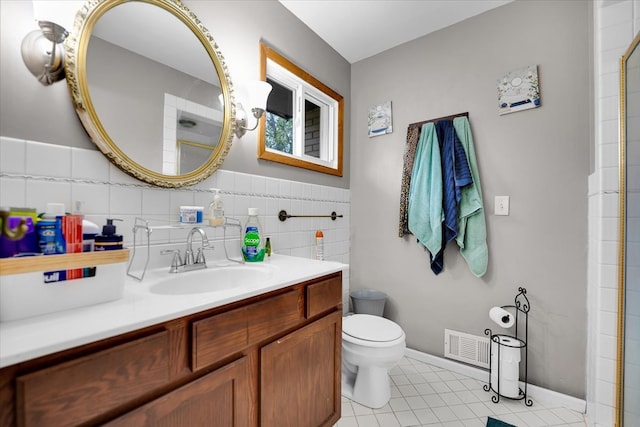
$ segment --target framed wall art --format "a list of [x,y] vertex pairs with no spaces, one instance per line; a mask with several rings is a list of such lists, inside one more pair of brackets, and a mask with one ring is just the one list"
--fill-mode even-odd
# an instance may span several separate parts
[[368,115],[368,136],[371,137],[392,133],[392,119],[391,100],[382,104],[376,106],[370,107]]
[[500,115],[502,115],[538,107],[541,106],[537,65],[532,65],[510,71],[497,80],[498,100],[498,110]]

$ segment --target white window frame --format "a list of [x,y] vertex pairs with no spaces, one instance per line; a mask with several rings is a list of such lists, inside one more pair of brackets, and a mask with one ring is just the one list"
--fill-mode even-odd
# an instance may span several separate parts
[[[266,147],[265,123],[263,119],[259,136],[258,157],[264,159],[292,165],[335,175],[342,176],[342,130],[343,100],[342,96],[338,94],[305,72],[271,49],[261,43],[262,62],[262,78],[272,80],[292,91],[294,99],[293,112],[293,141],[292,154],[287,153]],[[304,154],[305,112],[304,104],[306,99],[320,107],[320,158]]]

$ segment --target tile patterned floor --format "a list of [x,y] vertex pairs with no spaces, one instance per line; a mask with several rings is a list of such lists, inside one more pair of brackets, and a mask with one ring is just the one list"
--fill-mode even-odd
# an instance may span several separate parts
[[530,407],[525,406],[523,402],[503,399],[498,403],[491,402],[491,393],[483,390],[485,383],[411,358],[406,357],[390,372],[392,381],[390,402],[383,408],[373,410],[343,397],[342,402],[342,417],[334,427],[402,427],[409,426],[484,427],[489,416],[519,427],[559,426],[564,427],[583,427],[587,425],[583,414],[550,403],[533,400],[534,404]]

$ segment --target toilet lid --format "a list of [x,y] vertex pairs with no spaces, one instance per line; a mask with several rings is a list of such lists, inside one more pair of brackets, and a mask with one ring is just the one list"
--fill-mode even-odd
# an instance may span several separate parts
[[379,316],[363,314],[355,314],[344,318],[342,325],[344,333],[355,338],[368,341],[381,342],[393,341],[401,337],[403,332],[400,326],[389,320]]

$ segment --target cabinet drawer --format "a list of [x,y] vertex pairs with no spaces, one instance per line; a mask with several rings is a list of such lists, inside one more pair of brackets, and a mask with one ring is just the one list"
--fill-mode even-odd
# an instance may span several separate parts
[[18,425],[27,426],[62,426],[75,425],[87,422],[97,415],[108,411],[168,382],[170,375],[169,350],[169,333],[165,331],[153,335],[29,374],[16,378],[17,396],[17,411]]
[[302,292],[298,289],[294,289],[280,295],[272,297],[260,302],[253,304],[248,307],[249,313],[249,342],[254,343],[267,338],[296,325],[303,319]]
[[248,341],[247,308],[244,307],[194,322],[192,326],[192,352],[193,370],[195,371],[214,363],[236,352],[242,351],[247,345]]
[[308,286],[306,288],[306,317],[309,318],[341,305],[342,301],[342,281],[341,276],[336,276]]

